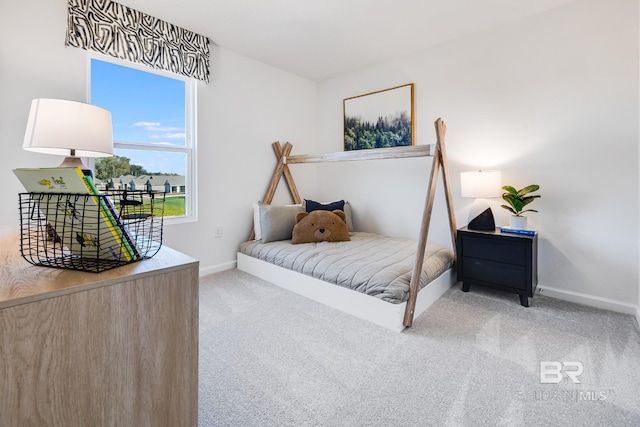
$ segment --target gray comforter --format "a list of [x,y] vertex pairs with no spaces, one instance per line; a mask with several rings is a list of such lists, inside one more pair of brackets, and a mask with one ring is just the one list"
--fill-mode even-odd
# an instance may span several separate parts
[[[365,232],[353,232],[349,242],[324,242],[292,245],[290,240],[272,242],[264,244],[257,240],[241,243],[240,252],[287,269],[293,270],[318,279],[358,291],[392,303],[400,303],[407,300],[409,287],[417,245],[416,241],[387,237]],[[440,246],[427,244],[420,282],[420,289],[454,265],[452,250]]]

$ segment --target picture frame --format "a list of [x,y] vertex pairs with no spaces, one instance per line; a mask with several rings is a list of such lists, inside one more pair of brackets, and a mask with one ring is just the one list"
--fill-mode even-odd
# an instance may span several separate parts
[[348,98],[343,100],[344,136],[344,151],[415,145],[414,108],[414,84],[410,83],[398,86]]

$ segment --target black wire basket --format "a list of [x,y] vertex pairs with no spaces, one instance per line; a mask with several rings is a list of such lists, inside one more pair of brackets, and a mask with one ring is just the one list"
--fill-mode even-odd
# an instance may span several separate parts
[[130,190],[124,191],[108,190],[99,195],[50,193],[19,193],[20,227],[21,234],[20,247],[22,256],[32,265],[93,272],[97,273],[154,256],[162,246],[165,193]]

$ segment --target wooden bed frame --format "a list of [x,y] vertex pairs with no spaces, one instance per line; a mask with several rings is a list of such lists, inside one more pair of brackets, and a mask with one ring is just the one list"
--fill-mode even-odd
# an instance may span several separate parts
[[[262,202],[266,205],[271,203],[281,177],[284,177],[294,202],[298,204],[303,203],[287,164],[293,164],[421,157],[433,157],[431,170],[418,241],[417,251],[410,284],[408,301],[401,304],[392,304],[364,294],[332,284],[238,253],[238,269],[325,304],[389,328],[399,330],[412,326],[414,318],[442,295],[455,281],[455,275],[452,268],[419,291],[419,280],[422,269],[439,171],[441,168],[454,255],[456,246],[457,229],[453,207],[444,141],[447,126],[439,117],[435,122],[436,144],[339,152],[315,155],[290,155],[293,146],[288,142],[282,147],[278,141],[272,144],[278,162]],[[256,232],[252,230],[248,240],[253,240]]]

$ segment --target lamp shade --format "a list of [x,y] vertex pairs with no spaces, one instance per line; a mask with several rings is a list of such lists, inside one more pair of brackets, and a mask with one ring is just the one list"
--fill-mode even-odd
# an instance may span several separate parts
[[496,170],[480,170],[478,171],[473,171],[461,172],[461,193],[462,197],[477,198],[487,198],[500,197],[502,193],[501,189],[502,185],[501,172]]
[[80,157],[107,157],[113,155],[113,136],[111,114],[108,110],[90,104],[60,99],[33,99],[24,136],[23,148],[28,151],[67,156],[71,154]]

